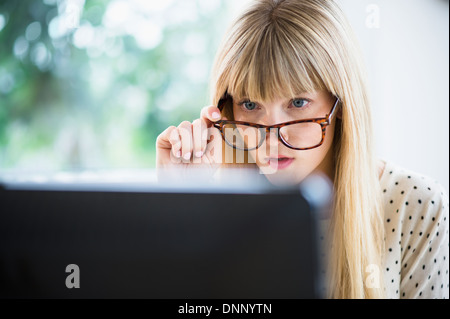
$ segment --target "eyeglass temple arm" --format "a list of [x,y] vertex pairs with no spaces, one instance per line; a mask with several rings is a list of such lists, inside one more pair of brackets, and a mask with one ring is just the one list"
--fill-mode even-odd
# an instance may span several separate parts
[[328,116],[328,121],[330,125],[331,120],[336,112],[337,108],[338,110],[337,105],[338,105],[340,101],[339,96],[338,98],[337,96],[336,101],[329,115]]

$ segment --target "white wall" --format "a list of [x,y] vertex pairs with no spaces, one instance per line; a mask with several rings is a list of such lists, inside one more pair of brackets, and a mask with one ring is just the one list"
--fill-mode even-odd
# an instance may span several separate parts
[[[382,158],[392,161],[407,168],[432,177],[437,180],[449,191],[449,24],[449,2],[444,0],[338,0],[357,33],[366,61],[370,82],[378,155]],[[379,27],[372,23],[377,9],[379,13]]]

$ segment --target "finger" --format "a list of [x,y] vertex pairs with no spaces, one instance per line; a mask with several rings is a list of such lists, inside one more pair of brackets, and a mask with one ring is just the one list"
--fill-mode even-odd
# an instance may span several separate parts
[[174,129],[176,129],[176,127],[172,126],[165,130],[157,137],[156,146],[158,148],[166,149],[170,149],[172,146],[169,141],[169,136]]
[[193,153],[194,157],[199,158],[203,156],[205,148],[206,148],[207,140],[207,126],[205,121],[201,119],[197,119],[192,123],[193,143]]
[[172,146],[172,153],[176,158],[180,158],[181,156],[181,151],[182,145],[180,136],[178,128],[174,127],[175,128],[171,131],[168,139],[170,143]]
[[[217,141],[219,139],[217,138],[222,136],[222,134],[221,130],[215,127],[208,127],[207,138],[207,143],[210,143],[213,139],[214,136],[216,136],[216,143]],[[222,117],[221,121],[222,120],[229,120],[225,117]]]
[[222,116],[220,111],[217,107],[213,106],[207,106],[209,107],[204,107],[201,111],[201,118],[205,120],[209,127],[213,125],[211,124],[220,120]]
[[208,129],[207,122],[204,120],[202,120],[202,133],[201,138],[202,136],[201,143],[201,150],[203,153],[204,154],[206,150],[208,141]]
[[221,133],[218,129],[214,128],[209,128],[208,131],[208,141],[207,146],[205,152],[205,154],[208,159],[210,163],[214,163],[218,164],[222,162],[222,137]]
[[184,161],[190,161],[192,154],[193,149],[192,132],[192,124],[187,121],[183,121],[178,127],[179,137],[180,135],[181,141],[181,154]]
[[172,149],[174,144],[176,143],[176,139],[173,137],[178,137],[178,132],[176,127],[175,126],[171,126],[168,128],[159,135],[156,142],[156,145],[158,149]]

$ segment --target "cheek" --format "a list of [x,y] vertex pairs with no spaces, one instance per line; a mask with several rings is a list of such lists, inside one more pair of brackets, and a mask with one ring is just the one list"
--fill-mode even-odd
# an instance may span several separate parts
[[[327,128],[324,143],[319,147],[311,150],[301,151],[292,150],[281,144],[280,144],[278,149],[280,153],[294,157],[295,161],[289,169],[278,173],[273,176],[268,175],[269,180],[276,178],[276,175],[282,175],[292,181],[299,182],[307,176],[317,169],[322,169],[333,155],[331,151],[334,140],[334,124]],[[261,153],[252,150],[249,155],[256,160],[258,166],[268,165],[264,162],[264,158],[260,158]]]
[[304,151],[300,153],[296,156],[295,165],[295,169],[299,171],[303,175],[305,176],[309,174],[317,168],[325,158],[328,151],[327,145],[323,144],[322,146],[312,150]]
[[300,170],[306,170],[308,175],[310,173],[320,166],[325,160],[327,161],[333,155],[331,151],[333,145],[334,139],[334,125],[330,125],[327,129],[324,142],[320,147],[311,150],[305,151],[299,151],[296,157],[296,165],[300,166]]

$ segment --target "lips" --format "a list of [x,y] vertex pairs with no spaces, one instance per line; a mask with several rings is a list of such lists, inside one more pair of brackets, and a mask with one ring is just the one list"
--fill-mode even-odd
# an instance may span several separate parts
[[268,157],[267,156],[266,161],[272,160],[276,161],[275,160],[281,161],[285,160],[294,159],[292,158],[287,156],[281,155],[273,155],[275,156]]
[[285,169],[291,165],[294,160],[294,158],[287,157],[282,155],[279,155],[279,156],[267,158],[267,160],[269,164],[272,168],[280,170]]

